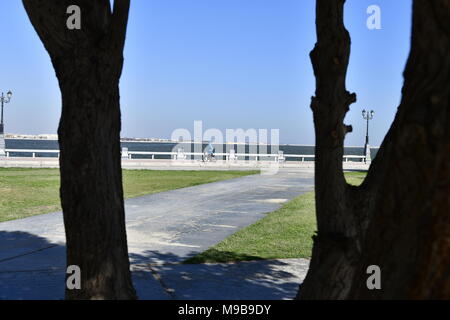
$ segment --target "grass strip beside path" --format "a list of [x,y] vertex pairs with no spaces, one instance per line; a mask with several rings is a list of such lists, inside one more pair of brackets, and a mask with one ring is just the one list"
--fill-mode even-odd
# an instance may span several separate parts
[[[58,169],[31,169],[9,168],[0,168],[0,222],[22,218],[61,210],[59,195],[60,177]],[[208,183],[259,173],[259,171],[165,171],[140,170],[123,170],[124,193],[126,198],[129,198]]]
[[[185,263],[206,263],[225,262],[246,261],[268,259],[305,258],[310,258],[313,244],[312,237],[317,229],[315,213],[315,196],[314,192],[309,192],[298,197],[287,203],[277,210],[267,214],[267,216],[253,224],[240,230],[204,252],[185,261]],[[348,182],[353,185],[357,185],[361,184],[367,174],[364,172],[347,172],[345,175]]]

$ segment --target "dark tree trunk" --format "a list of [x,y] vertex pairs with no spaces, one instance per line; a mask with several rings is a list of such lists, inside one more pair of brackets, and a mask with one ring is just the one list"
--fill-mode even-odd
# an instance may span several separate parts
[[362,227],[361,223],[364,218],[354,215],[351,199],[353,193],[352,188],[346,184],[343,172],[343,145],[346,133],[351,131],[351,127],[344,125],[343,121],[351,103],[356,102],[356,94],[351,94],[346,90],[345,83],[348,63],[350,54],[350,37],[343,23],[343,0],[318,0],[316,9],[317,21],[316,21],[318,41],[311,55],[316,81],[316,95],[312,100],[311,106],[314,117],[316,136],[315,183],[318,232],[314,239],[314,246],[310,269],[299,293],[300,298],[340,299],[345,298],[349,290],[348,284],[353,276],[355,264],[359,256],[358,245]]
[[[119,81],[123,64],[123,53],[130,0],[116,0],[112,11],[108,0],[68,0],[54,1],[24,0],[24,5],[32,23],[49,53],[58,78],[62,96],[62,113],[58,132],[61,155],[60,159],[61,185],[60,192],[65,224],[67,244],[67,265],[79,265],[82,277],[81,290],[66,290],[66,299],[134,299],[136,296],[131,279],[126,236],[122,181],[120,146],[121,117],[119,99]],[[66,27],[67,9],[71,5],[78,5],[81,9],[81,30],[70,30]]]
[[[311,55],[317,82],[316,96],[312,103],[316,132],[316,205],[318,225],[318,233],[314,240],[313,254],[309,272],[299,291],[298,298],[304,299],[415,298],[448,298],[450,293],[450,253],[449,160],[450,150],[448,124],[450,114],[449,105],[450,58],[449,33],[449,18],[450,0],[429,1],[425,0],[415,0],[414,5],[412,48],[405,74],[402,102],[394,122],[385,139],[364,183],[359,187],[352,187],[346,184],[342,170],[342,155],[344,135],[347,131],[343,119],[350,103],[356,99],[345,90],[345,76],[350,49],[350,39],[343,25],[343,12],[344,0],[317,0],[317,25],[318,41]],[[369,265],[377,265],[381,268],[382,290],[368,290],[366,283],[369,276],[366,271]]]
[[[383,152],[379,165],[371,167],[367,183],[375,183],[380,186],[372,196],[375,200],[371,209],[374,213],[369,226],[363,248],[363,254],[358,266],[349,298],[362,299],[450,299],[450,134],[449,130],[450,110],[450,0],[415,0],[413,7],[413,21],[411,51],[404,74],[405,79],[401,104],[389,133],[383,143]],[[368,290],[366,284],[366,268],[370,265],[377,265],[381,268],[382,290]]]

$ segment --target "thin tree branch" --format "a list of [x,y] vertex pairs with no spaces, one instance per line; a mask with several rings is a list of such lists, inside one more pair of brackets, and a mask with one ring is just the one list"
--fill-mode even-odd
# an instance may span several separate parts
[[112,48],[113,51],[118,51],[122,52],[124,48],[127,28],[129,15],[130,5],[130,0],[114,0],[114,6],[112,16],[111,26],[110,30],[111,34]]

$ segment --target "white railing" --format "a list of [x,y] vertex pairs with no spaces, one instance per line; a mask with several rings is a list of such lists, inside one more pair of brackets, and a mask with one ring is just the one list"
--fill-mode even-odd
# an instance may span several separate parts
[[[257,161],[264,161],[263,158],[269,159],[268,161],[284,162],[287,158],[296,159],[301,162],[304,162],[308,159],[312,161],[315,157],[314,155],[290,154],[266,154],[244,153],[215,153],[215,156],[225,158],[226,161],[232,161],[241,158]],[[156,156],[168,156],[174,160],[190,160],[192,156],[200,158],[205,154],[196,152],[163,152],[141,151],[123,151],[122,154],[124,159],[133,159],[133,155],[149,156],[152,160],[156,160]],[[56,154],[59,159],[60,154],[60,150],[22,149],[6,149],[5,152],[7,158],[11,158],[11,153],[31,154],[32,158],[37,158],[37,155],[42,154]],[[343,155],[343,162],[348,162],[352,159],[360,159],[362,163],[366,157],[358,155]]]
[[[296,154],[290,154],[278,153],[270,154],[248,153],[236,153],[233,151],[228,153],[215,153],[214,156],[225,158],[226,161],[235,160],[242,158],[252,160],[259,161],[263,158],[269,158],[279,162],[284,161],[288,158],[296,158],[303,163],[307,159],[314,160],[315,155]],[[174,152],[160,152],[138,151],[133,151],[123,150],[122,154],[124,158],[132,159],[132,155],[147,155],[154,159],[156,155],[160,155],[169,156],[173,159],[177,160],[182,160],[191,159],[191,157],[197,157],[201,158],[205,153],[193,152],[186,152],[182,151]],[[359,155],[343,155],[343,161],[347,162],[351,159],[361,159],[362,162],[367,157]]]
[[6,149],[5,151],[7,159],[8,158],[10,158],[10,154],[13,153],[20,153],[31,154],[32,156],[32,158],[36,158],[36,155],[39,154],[56,154],[59,159],[60,151],[58,150],[49,150],[33,149],[35,150],[29,149]]

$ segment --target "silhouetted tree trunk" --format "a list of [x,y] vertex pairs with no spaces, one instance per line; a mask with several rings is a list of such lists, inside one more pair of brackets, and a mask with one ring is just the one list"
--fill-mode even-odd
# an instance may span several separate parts
[[318,0],[316,9],[317,19],[316,23],[318,41],[311,55],[316,81],[316,95],[312,100],[311,107],[313,111],[316,135],[315,184],[318,233],[314,238],[313,254],[309,271],[300,291],[300,298],[336,299],[343,298],[348,294],[349,289],[346,284],[351,281],[354,271],[354,264],[358,259],[359,255],[358,246],[363,217],[359,217],[354,214],[351,200],[352,196],[352,188],[346,184],[343,172],[343,145],[346,133],[351,131],[351,127],[344,125],[343,121],[350,104],[356,101],[356,94],[351,94],[346,90],[345,83],[350,51],[350,37],[343,24],[343,0]]
[[[367,184],[375,184],[379,186],[372,194],[373,202],[371,209],[373,217],[370,223],[349,298],[379,299],[450,299],[450,134],[449,130],[450,110],[450,0],[415,0],[413,7],[413,21],[411,51],[404,74],[404,83],[402,100],[393,124],[383,143],[381,156],[370,169]],[[382,290],[368,290],[366,284],[366,266],[376,264],[381,268],[382,280]]]
[[[450,27],[450,0],[418,0],[414,2],[412,48],[406,69],[402,101],[395,119],[369,171],[367,178],[360,187],[349,186],[345,181],[342,168],[343,140],[348,127],[342,122],[350,104],[356,100],[354,95],[348,93],[345,88],[345,79],[350,50],[350,38],[343,24],[343,12],[344,0],[317,0],[317,27],[318,41],[311,55],[317,82],[316,96],[312,102],[316,132],[316,203],[318,232],[314,239],[313,254],[310,269],[304,283],[300,287],[298,299],[419,298],[450,298],[450,229],[449,182],[450,144],[448,124],[450,113],[449,107]],[[382,290],[368,290],[366,283],[369,276],[366,271],[369,265],[377,265],[381,268]]]
[[[112,12],[109,0],[22,0],[28,15],[50,56],[58,78],[62,96],[62,112],[58,131],[61,154],[60,160],[61,182],[60,192],[65,224],[67,244],[67,265],[79,265],[82,275],[82,290],[66,290],[66,299],[132,299],[136,297],[131,278],[126,236],[121,167],[120,142],[121,119],[119,100],[119,82],[123,65],[123,55],[130,0],[115,0]],[[72,5],[78,5],[81,10],[81,30],[69,30],[66,24],[68,17],[67,8]]]

